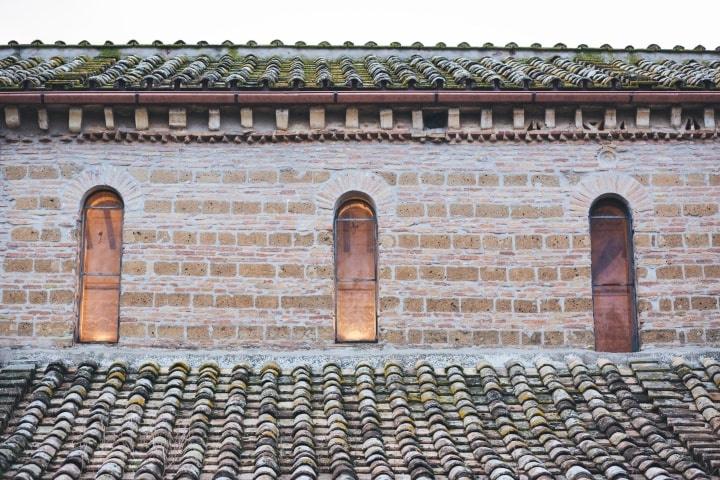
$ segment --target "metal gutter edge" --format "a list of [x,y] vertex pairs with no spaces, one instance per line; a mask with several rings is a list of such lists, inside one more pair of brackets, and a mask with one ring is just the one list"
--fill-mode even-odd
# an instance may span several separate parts
[[541,91],[331,91],[299,92],[295,91],[239,92],[224,91],[212,92],[145,91],[141,92],[125,91],[102,92],[96,91],[61,92],[52,91],[24,92],[0,92],[0,105],[179,105],[183,104],[204,105],[314,105],[389,104],[422,104],[444,106],[457,105],[510,104],[536,104],[540,105],[563,104],[613,104],[617,105],[680,104],[709,104],[720,103],[720,91]]

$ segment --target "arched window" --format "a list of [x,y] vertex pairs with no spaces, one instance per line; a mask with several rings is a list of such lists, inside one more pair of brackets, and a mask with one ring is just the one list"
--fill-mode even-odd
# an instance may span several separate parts
[[593,307],[595,339],[596,350],[611,352],[629,352],[638,350],[638,339],[635,315],[635,298],[631,218],[627,207],[624,202],[616,198],[607,197],[597,200],[591,208],[590,215]]
[[123,204],[119,195],[109,190],[100,190],[89,195],[84,205],[83,213],[81,259],[80,271],[81,289],[78,336],[79,342],[118,342],[122,236]]
[[336,284],[336,342],[371,342],[377,340],[376,306],[377,302],[377,223],[375,213],[369,201],[353,196],[341,202],[336,212],[334,231],[335,272]]

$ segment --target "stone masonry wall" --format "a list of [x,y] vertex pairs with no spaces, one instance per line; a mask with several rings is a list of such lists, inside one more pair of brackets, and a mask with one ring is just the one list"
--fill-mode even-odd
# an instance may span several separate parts
[[573,346],[593,348],[593,330],[587,209],[596,195],[615,188],[630,200],[633,211],[639,321],[642,348],[657,344],[720,344],[720,144],[716,141],[581,142],[549,143],[504,142],[450,145],[417,143],[339,142],[258,145],[33,141],[1,144],[0,244],[1,266],[0,345],[71,345],[77,317],[79,215],[84,192],[95,183],[107,183],[119,189],[126,203],[124,237],[120,343],[126,345],[191,346],[320,346],[333,344],[332,198],[347,187],[374,189],[379,225],[379,343],[396,345]]

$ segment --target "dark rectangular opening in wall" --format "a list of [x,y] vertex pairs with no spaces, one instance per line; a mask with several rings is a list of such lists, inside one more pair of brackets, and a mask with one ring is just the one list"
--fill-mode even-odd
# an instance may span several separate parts
[[423,110],[423,124],[425,129],[443,129],[447,128],[448,115],[447,111],[429,111]]
[[680,130],[685,130],[690,131],[699,129],[704,128],[704,112],[703,108],[691,107],[683,108],[681,112],[681,119]]

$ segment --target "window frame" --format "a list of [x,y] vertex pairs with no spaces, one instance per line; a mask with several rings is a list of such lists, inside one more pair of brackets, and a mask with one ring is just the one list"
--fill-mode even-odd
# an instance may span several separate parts
[[631,344],[629,352],[615,352],[619,353],[631,353],[640,351],[640,336],[638,319],[637,288],[634,233],[634,224],[632,210],[627,200],[618,194],[610,193],[598,196],[592,203],[588,211],[588,229],[589,233],[591,262],[590,275],[593,321],[594,345],[594,351],[598,351],[595,314],[595,304],[596,298],[592,256],[592,230],[593,218],[602,218],[592,214],[601,202],[611,201],[623,211],[627,228],[627,242],[625,247],[628,251],[627,256],[628,280],[625,286],[631,288],[630,299],[630,310]]
[[[120,339],[120,315],[122,283],[123,247],[123,236],[125,216],[125,203],[121,194],[116,189],[103,185],[92,188],[86,192],[82,199],[78,225],[79,225],[78,276],[78,282],[76,326],[74,336],[75,343],[84,344],[98,344],[113,345],[119,343]],[[85,268],[86,245],[85,244],[85,232],[87,221],[88,201],[95,195],[102,192],[108,192],[114,195],[120,202],[122,213],[119,227],[120,231],[119,265],[118,284],[117,294],[118,296],[118,312],[116,322],[116,340],[112,341],[94,340],[81,340],[80,335],[85,285],[84,279],[86,275]]]
[[[369,196],[361,192],[355,191],[344,193],[336,202],[333,217],[333,269],[334,275],[333,282],[334,288],[333,292],[334,306],[334,340],[335,344],[377,344],[379,341],[379,239],[378,234],[379,230],[377,214],[377,210],[373,201]],[[338,334],[339,330],[338,325],[338,287],[339,283],[338,276],[338,230],[337,225],[339,218],[339,214],[345,205],[356,201],[364,203],[370,210],[372,214],[372,220],[368,220],[374,222],[374,253],[373,257],[374,265],[374,292],[375,300],[374,305],[375,309],[374,314],[374,338],[371,340],[345,340],[339,339]]]

